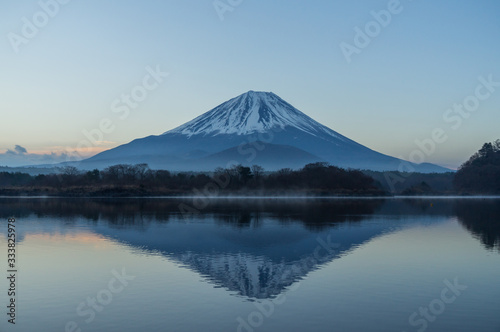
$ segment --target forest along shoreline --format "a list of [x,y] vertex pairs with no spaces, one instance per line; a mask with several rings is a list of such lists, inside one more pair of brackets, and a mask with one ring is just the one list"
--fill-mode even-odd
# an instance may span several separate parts
[[272,172],[268,172],[258,165],[250,166],[236,165],[229,168],[218,168],[211,172],[179,172],[175,173],[165,170],[152,170],[145,164],[128,165],[124,164],[111,166],[103,170],[82,171],[72,166],[57,168],[58,172],[46,174],[30,174],[26,172],[0,172],[0,196],[48,196],[71,197],[139,197],[162,196],[272,196],[310,196],[314,197],[335,196],[383,196],[404,195],[408,196],[467,195],[500,195],[500,139],[492,143],[487,143],[455,172],[439,173],[414,173],[365,171],[339,168],[322,162],[309,164],[298,170],[287,168]]
[[140,196],[212,196],[227,195],[250,196],[330,196],[384,196],[389,194],[377,185],[373,178],[357,170],[347,170],[321,163],[308,164],[300,170],[284,169],[274,172],[265,172],[263,168],[256,165],[249,167],[239,165],[228,168],[219,168],[211,172],[184,172],[174,173],[164,170],[151,170],[146,164],[128,165],[114,165],[101,171],[97,170],[82,172],[74,167],[65,167],[57,174],[30,175],[26,173],[0,173],[0,196],[51,196],[74,197],[117,197]]

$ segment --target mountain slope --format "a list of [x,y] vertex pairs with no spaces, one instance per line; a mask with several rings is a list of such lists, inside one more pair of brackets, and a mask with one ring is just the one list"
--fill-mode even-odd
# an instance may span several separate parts
[[322,136],[329,135],[341,140],[345,139],[340,135],[327,127],[322,125],[283,100],[273,93],[249,91],[220,105],[208,112],[164,134],[171,134],[178,133],[190,137],[194,135],[204,135],[213,136],[223,134],[247,135],[255,133],[264,133],[270,130],[283,129],[287,127],[293,127],[315,136]]
[[[214,169],[223,164],[234,163],[246,166],[259,165],[267,169],[275,169],[284,168],[281,159],[287,160],[287,168],[297,169],[302,167],[307,164],[325,160],[303,150],[287,145],[279,145],[260,142],[255,142],[255,144],[250,144],[246,146],[242,145],[224,150],[200,159],[199,161],[203,168],[207,168]],[[279,156],[280,160],[277,160],[276,156]]]
[[[174,170],[211,170],[216,167],[227,167],[231,160],[244,163],[262,164],[269,170],[284,168],[298,168],[310,162],[325,161],[340,167],[377,170],[381,171],[398,169],[403,162],[399,159],[376,152],[346,137],[319,123],[295,108],[273,93],[250,91],[224,103],[188,122],[161,135],[142,138],[101,153],[80,163],[81,168],[100,168],[119,163],[147,163],[154,168],[164,168]],[[432,164],[412,165],[417,172],[444,172],[449,170]]]

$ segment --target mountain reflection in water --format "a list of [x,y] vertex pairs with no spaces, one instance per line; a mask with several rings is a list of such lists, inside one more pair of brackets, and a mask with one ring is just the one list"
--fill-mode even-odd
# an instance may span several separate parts
[[[4,219],[11,216],[21,219],[34,215],[38,218],[54,218],[67,228],[83,221],[91,226],[94,232],[134,248],[141,253],[160,254],[197,273],[216,286],[221,287],[250,300],[276,297],[293,284],[304,278],[311,272],[377,237],[407,225],[410,216],[439,216],[456,217],[463,226],[488,249],[498,250],[500,242],[500,228],[498,222],[500,215],[500,206],[496,200],[477,200],[379,199],[257,200],[215,200],[199,213],[185,218],[179,211],[180,199],[0,199],[0,217]],[[53,232],[53,224],[39,225],[39,232]],[[20,241],[25,234],[18,234]]]

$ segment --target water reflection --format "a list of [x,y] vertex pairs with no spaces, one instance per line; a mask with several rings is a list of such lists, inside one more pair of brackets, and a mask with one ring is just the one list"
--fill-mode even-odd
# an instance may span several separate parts
[[500,251],[500,205],[498,200],[469,200],[455,204],[455,209],[458,219],[463,226],[488,249]]
[[0,198],[0,217],[4,218],[14,215],[20,217],[25,217],[33,214],[38,217],[62,217],[69,221],[78,217],[82,217],[91,221],[101,220],[110,224],[136,226],[150,221],[159,222],[168,222],[171,217],[183,216],[189,219],[193,217],[200,219],[215,218],[220,221],[243,227],[247,227],[262,215],[268,215],[284,222],[293,221],[299,221],[311,226],[327,222],[361,221],[364,215],[372,214],[383,204],[383,200],[338,200],[334,201],[318,200],[261,200],[257,199],[249,200],[214,200],[197,214],[184,216],[180,209],[180,204],[193,202],[170,199],[18,199]]
[[[498,248],[500,241],[500,229],[499,225],[500,207],[497,200],[462,200],[458,203],[454,200],[386,200],[382,199],[298,200],[293,201],[271,200],[215,200],[198,214],[185,219],[179,209],[180,200],[148,199],[0,199],[0,219],[15,216],[20,220],[33,216],[37,218],[50,218],[52,222],[40,226],[41,231],[51,233],[58,223],[63,225],[66,230],[84,223],[96,234],[130,246],[143,253],[158,253],[197,273],[213,284],[248,299],[274,298],[296,282],[304,278],[311,272],[377,237],[405,226],[412,219],[408,216],[457,216],[462,225],[488,248]],[[25,229],[29,233],[34,229]]]

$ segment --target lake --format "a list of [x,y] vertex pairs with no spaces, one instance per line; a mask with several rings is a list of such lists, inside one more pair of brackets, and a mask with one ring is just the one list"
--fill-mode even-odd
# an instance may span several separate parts
[[[199,198],[182,200],[157,198],[134,199],[0,198],[0,264],[5,276],[0,283],[3,313],[0,323],[0,331],[367,331],[500,331],[500,199],[490,198],[439,198],[328,199],[220,199],[207,201]],[[8,272],[8,225],[10,216],[16,220],[10,223],[16,238],[14,273]],[[15,302],[15,325],[8,323],[11,297]],[[16,295],[8,297],[8,291],[14,287]]]

